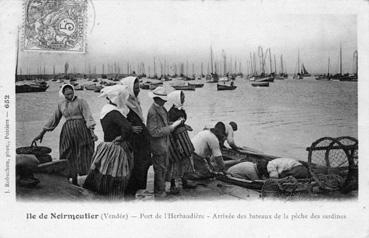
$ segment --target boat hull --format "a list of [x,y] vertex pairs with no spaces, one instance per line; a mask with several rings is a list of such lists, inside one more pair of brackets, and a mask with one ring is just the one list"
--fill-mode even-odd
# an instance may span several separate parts
[[194,84],[188,83],[189,86],[195,86],[195,88],[201,88],[205,85],[203,83],[199,84]]
[[39,92],[45,92],[48,88],[49,87],[48,85],[44,86],[36,85],[16,85],[16,93],[22,93]]
[[253,82],[250,84],[254,87],[269,87],[269,82]]
[[197,88],[193,85],[189,85],[185,86],[172,86],[174,89],[179,90],[189,91],[193,91]]
[[217,89],[218,91],[229,90],[234,90],[238,87],[237,86],[225,85],[221,85],[217,84]]
[[274,82],[274,77],[266,77],[262,78],[259,78],[255,79],[255,82]]

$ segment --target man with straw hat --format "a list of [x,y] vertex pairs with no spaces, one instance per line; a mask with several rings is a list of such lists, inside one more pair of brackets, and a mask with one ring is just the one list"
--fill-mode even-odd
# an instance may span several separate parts
[[159,86],[154,90],[149,93],[149,97],[153,98],[154,101],[150,108],[148,112],[147,119],[147,128],[151,136],[150,145],[152,156],[152,160],[154,171],[154,189],[155,197],[160,198],[166,197],[165,186],[165,178],[169,161],[169,150],[170,142],[169,137],[171,132],[178,126],[183,123],[183,119],[181,118],[177,120],[170,125],[168,118],[168,113],[164,106],[167,100],[168,90],[163,87]]

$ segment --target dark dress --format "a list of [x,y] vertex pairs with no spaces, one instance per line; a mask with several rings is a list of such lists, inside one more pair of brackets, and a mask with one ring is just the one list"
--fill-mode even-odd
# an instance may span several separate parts
[[[115,110],[113,110],[106,114],[104,118],[101,121],[102,126],[104,133],[104,142],[99,144],[94,154],[92,164],[88,175],[83,186],[88,189],[105,195],[119,196],[123,196],[133,167],[133,159],[130,142],[132,134],[131,124],[122,114]],[[118,136],[122,137],[117,141],[113,142]]]
[[[189,137],[187,129],[185,124],[184,124],[177,127],[172,133],[170,139],[170,163],[168,169],[167,177],[167,181],[171,181],[169,180],[183,177],[184,174],[193,172],[193,168],[191,160],[191,156],[194,150],[193,145]],[[172,106],[168,113],[169,122],[173,122],[181,118],[187,119],[187,115],[185,110],[176,108],[177,107]]]
[[134,164],[132,173],[126,190],[126,194],[134,195],[139,189],[146,189],[147,179],[147,173],[149,168],[152,163],[151,159],[150,146],[150,136],[148,131],[145,125],[140,118],[134,111],[130,110],[129,114],[127,116],[128,121],[134,126],[141,126],[143,129],[141,133],[139,134],[132,133],[132,143],[134,160]]

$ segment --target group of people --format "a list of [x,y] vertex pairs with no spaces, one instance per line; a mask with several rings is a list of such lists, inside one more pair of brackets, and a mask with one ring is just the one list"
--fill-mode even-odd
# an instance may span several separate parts
[[[183,107],[185,96],[183,91],[171,90],[165,87],[158,87],[148,94],[154,100],[148,111],[146,123],[138,97],[140,90],[138,77],[128,77],[121,80],[121,84],[105,87],[99,96],[107,100],[100,113],[100,121],[104,135],[104,141],[95,148],[97,137],[94,132],[96,123],[92,116],[88,103],[83,99],[77,96],[72,85],[66,84],[62,86],[59,93],[62,98],[52,116],[43,128],[41,132],[33,141],[42,140],[46,132],[54,130],[64,116],[65,122],[61,131],[59,145],[60,160],[68,160],[69,178],[72,183],[79,186],[78,176],[87,175],[83,187],[101,194],[115,196],[125,196],[134,195],[138,190],[146,188],[148,168],[152,165],[154,170],[154,193],[156,197],[166,197],[166,182],[170,183],[170,193],[178,194],[180,190],[177,182],[181,182],[182,188],[193,188],[197,185],[188,179],[201,170],[201,166],[209,156],[214,156],[219,171],[224,171],[224,164],[221,157],[220,144],[227,139],[227,127],[221,122],[217,123],[214,128],[201,132],[191,140],[188,133],[192,128],[186,124],[187,115]],[[173,105],[168,112],[164,105],[169,100]],[[233,129],[228,130],[230,135],[237,125],[231,122]],[[228,142],[233,146],[233,142]]]
[[[104,135],[104,140],[95,148],[97,137],[94,132],[96,123],[92,116],[88,103],[83,99],[76,96],[72,85],[66,84],[61,87],[60,96],[64,99],[59,102],[55,111],[38,136],[33,141],[42,140],[46,132],[55,130],[62,117],[66,119],[61,131],[59,146],[60,160],[68,160],[69,178],[72,183],[79,186],[78,176],[87,175],[83,187],[98,193],[114,197],[123,197],[134,196],[139,189],[146,189],[148,168],[152,165],[154,170],[154,193],[157,198],[165,198],[168,192],[172,194],[179,194],[179,181],[183,188],[195,188],[196,184],[192,179],[213,177],[215,173],[229,173],[238,176],[243,173],[253,179],[260,178],[261,169],[257,170],[256,165],[243,163],[226,171],[221,151],[225,141],[235,150],[239,150],[234,141],[234,131],[237,131],[237,125],[234,121],[227,124],[218,121],[213,128],[205,128],[190,140],[188,132],[193,129],[186,124],[187,116],[184,106],[185,97],[184,92],[160,86],[148,94],[154,100],[148,111],[146,123],[138,96],[140,91],[138,78],[130,76],[121,80],[120,84],[103,88],[99,96],[107,100],[100,113],[100,121]],[[169,111],[163,106],[168,100],[173,104]],[[170,190],[166,191],[166,182],[170,183]],[[270,177],[275,175],[270,172]]]
[[137,190],[146,188],[147,172],[151,164],[150,135],[144,123],[144,118],[138,96],[140,90],[138,78],[134,77],[126,77],[120,84],[104,88],[99,96],[106,98],[107,102],[103,107],[100,113],[100,120],[104,135],[104,141],[95,148],[97,137],[94,132],[96,123],[93,118],[88,103],[83,99],[76,96],[72,85],[66,84],[61,87],[60,94],[63,99],[59,102],[56,110],[39,135],[35,137],[33,141],[42,140],[46,132],[54,130],[64,115],[65,121],[60,135],[59,148],[59,159],[68,161],[69,177],[74,185],[79,185],[78,176],[88,175],[83,185],[86,188],[105,195],[120,196],[135,194]]

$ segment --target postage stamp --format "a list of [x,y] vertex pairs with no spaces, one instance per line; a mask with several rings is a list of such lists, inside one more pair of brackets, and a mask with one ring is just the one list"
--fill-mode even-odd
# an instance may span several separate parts
[[24,50],[29,51],[71,52],[85,53],[86,42],[87,4],[87,0],[27,0],[25,3],[24,36]]

